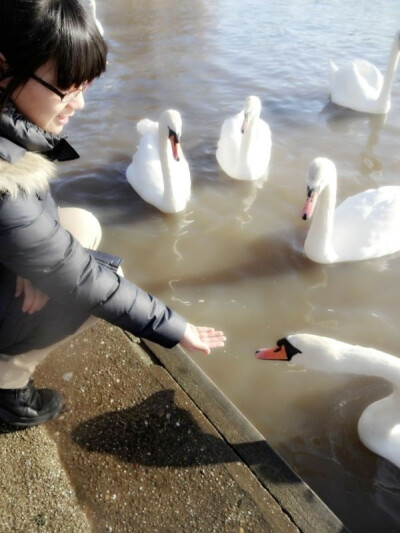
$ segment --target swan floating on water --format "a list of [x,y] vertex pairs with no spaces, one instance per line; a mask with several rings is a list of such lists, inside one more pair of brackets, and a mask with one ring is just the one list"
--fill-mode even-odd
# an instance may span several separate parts
[[307,183],[307,198],[302,213],[304,221],[313,217],[304,245],[304,253],[312,260],[319,263],[333,263],[347,261],[354,261],[375,258],[394,253],[400,250],[400,186],[383,186],[376,189],[370,189],[345,199],[335,210],[336,200],[337,173],[334,163],[326,158],[319,157],[312,161],[309,168]]
[[95,0],[88,0],[90,6],[92,11],[92,15],[96,23],[98,29],[101,35],[104,36],[104,31],[103,27],[101,23],[96,16],[96,5]]
[[388,396],[373,403],[364,410],[358,422],[358,431],[361,442],[373,452],[389,460],[400,468],[400,359],[393,355],[368,347],[353,345],[330,338],[303,333],[290,335],[279,340],[276,347],[271,349],[260,349],[255,352],[258,359],[287,361],[313,370],[337,373],[353,374],[380,377],[393,384],[393,393]]
[[271,132],[267,123],[260,118],[261,108],[261,100],[256,96],[249,96],[246,100],[242,111],[234,116],[225,120],[222,126],[216,154],[217,161],[224,172],[234,179],[253,181],[258,179],[266,173],[269,165],[271,148]]
[[182,128],[182,120],[179,112],[175,110],[166,110],[161,115],[158,123],[147,119],[140,120],[137,125],[137,130],[142,136],[137,150],[133,157],[131,162],[126,171],[126,177],[128,182],[143,199],[165,213],[175,213],[184,210],[191,194],[191,180],[189,166],[180,147],[180,139]]
[[391,102],[390,103],[391,88],[395,72],[398,65],[400,46],[400,32],[397,32],[393,42],[385,74],[384,77],[381,73],[374,65],[364,60],[356,60],[348,63],[339,69],[331,60],[330,64],[331,86],[331,100],[335,104],[361,112],[381,114],[385,114],[389,111]]

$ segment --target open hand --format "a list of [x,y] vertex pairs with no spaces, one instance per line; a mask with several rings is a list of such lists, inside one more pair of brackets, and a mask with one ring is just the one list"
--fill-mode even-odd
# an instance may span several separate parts
[[198,327],[188,323],[185,332],[184,336],[180,343],[182,346],[190,351],[201,351],[208,355],[212,348],[223,347],[226,339],[222,331],[217,331],[211,327]]

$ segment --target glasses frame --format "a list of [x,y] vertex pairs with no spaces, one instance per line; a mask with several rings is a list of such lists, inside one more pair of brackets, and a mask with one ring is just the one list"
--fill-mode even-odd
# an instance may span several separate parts
[[77,98],[79,94],[84,92],[90,85],[90,83],[86,83],[82,88],[77,90],[64,93],[57,88],[51,84],[42,79],[35,74],[31,74],[30,77],[55,94],[60,98],[61,102],[67,103]]

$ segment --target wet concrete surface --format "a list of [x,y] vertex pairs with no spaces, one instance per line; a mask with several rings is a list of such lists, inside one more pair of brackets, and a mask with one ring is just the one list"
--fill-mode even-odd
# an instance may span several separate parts
[[96,325],[53,352],[38,368],[34,377],[37,385],[55,388],[65,396],[66,408],[60,417],[42,426],[23,431],[12,431],[6,426],[0,426],[0,457],[1,479],[0,515],[1,531],[61,533],[190,532],[248,532],[345,531],[344,527],[308,487],[299,480],[274,453],[257,433],[179,348],[169,351],[137,340],[114,327],[100,321]]

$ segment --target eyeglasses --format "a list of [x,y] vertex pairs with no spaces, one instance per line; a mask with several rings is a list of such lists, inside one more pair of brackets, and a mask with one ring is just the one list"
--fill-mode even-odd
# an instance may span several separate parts
[[67,103],[72,101],[77,98],[79,94],[84,92],[91,84],[90,82],[84,83],[80,89],[75,90],[64,93],[60,91],[60,90],[49,83],[40,78],[32,73],[30,77],[60,97],[60,98],[63,103]]

